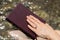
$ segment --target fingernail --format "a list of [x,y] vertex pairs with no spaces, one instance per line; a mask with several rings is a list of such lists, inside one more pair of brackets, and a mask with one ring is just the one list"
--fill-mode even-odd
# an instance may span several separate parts
[[29,17],[27,16],[26,16],[27,18]]
[[31,14],[30,16],[32,16]]

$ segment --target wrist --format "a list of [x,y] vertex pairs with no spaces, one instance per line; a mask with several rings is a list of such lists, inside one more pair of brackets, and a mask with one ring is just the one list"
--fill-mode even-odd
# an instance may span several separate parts
[[58,34],[54,31],[53,33],[52,31],[50,35],[49,33],[49,37],[52,39],[50,40],[60,40],[60,38],[59,34]]

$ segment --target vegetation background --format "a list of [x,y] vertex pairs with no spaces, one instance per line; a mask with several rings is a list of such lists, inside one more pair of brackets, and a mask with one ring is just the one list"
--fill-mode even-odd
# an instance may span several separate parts
[[[16,28],[16,27],[7,21],[5,20],[7,15],[15,8],[18,3],[21,3],[28,8],[37,15],[41,17],[45,20],[46,20],[47,23],[51,25],[54,29],[56,29],[60,30],[60,0],[0,0],[0,40],[14,40],[10,38],[12,37],[8,35],[7,31],[13,30],[18,28]],[[9,39],[6,39],[7,37]],[[3,39],[4,37],[5,39]]]

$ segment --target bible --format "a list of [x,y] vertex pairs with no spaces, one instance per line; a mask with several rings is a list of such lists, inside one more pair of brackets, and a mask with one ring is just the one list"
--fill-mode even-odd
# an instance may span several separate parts
[[28,25],[28,21],[27,23],[26,18],[27,20],[26,16],[32,15],[40,20],[41,22],[45,23],[47,22],[40,17],[35,14],[28,9],[30,8],[25,7],[23,4],[19,3],[12,11],[11,13],[7,15],[6,20],[15,25],[17,26],[15,27],[17,27],[24,33],[29,37],[33,39],[35,39],[37,36],[33,31],[29,29],[27,25]]

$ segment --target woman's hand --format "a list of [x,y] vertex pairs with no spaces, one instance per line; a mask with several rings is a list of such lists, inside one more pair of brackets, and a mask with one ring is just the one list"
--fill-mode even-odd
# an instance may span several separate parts
[[[11,30],[13,31],[8,31],[8,34],[17,40],[31,40],[33,39],[29,39],[24,33],[19,30]],[[36,39],[41,40],[47,40],[39,37]],[[59,35],[60,35],[60,30],[55,30]]]
[[[27,16],[27,21],[30,25],[28,25],[29,28],[39,36],[42,36],[42,37],[44,36],[45,37],[52,39],[52,40],[60,40],[60,31],[59,30],[54,30],[51,28],[51,26],[49,26],[47,23],[44,24],[44,23],[43,23],[40,21],[38,19],[31,15],[30,16]],[[16,38],[16,40],[32,40],[28,38],[24,33],[19,30],[8,31],[8,34],[11,35],[13,38]],[[41,37],[38,37],[38,40],[46,40],[46,39],[42,39]],[[31,26],[30,25],[31,25]],[[43,36],[42,35],[43,35]]]
[[[51,38],[53,40],[60,40],[59,36],[60,37],[59,35],[58,37],[58,35],[53,29],[53,28],[46,23],[45,24],[43,23],[38,19],[31,15],[29,16],[27,16],[27,22],[31,25],[28,25],[29,28],[38,35],[38,36]],[[52,35],[53,35],[53,36],[52,37]]]
[[27,22],[31,25],[28,25],[29,28],[39,36],[44,35],[48,35],[50,30],[48,29],[50,29],[47,25],[43,23],[39,20],[33,16],[31,15],[29,16],[27,16]]

